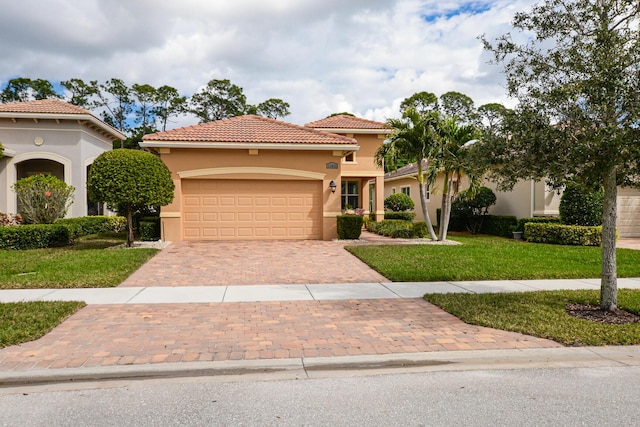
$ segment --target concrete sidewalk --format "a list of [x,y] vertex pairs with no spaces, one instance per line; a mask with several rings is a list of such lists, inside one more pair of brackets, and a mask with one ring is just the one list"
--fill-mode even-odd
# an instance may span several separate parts
[[[418,298],[427,293],[485,293],[572,289],[600,289],[600,279],[561,279],[556,280],[527,280],[436,282],[351,283],[331,284],[214,286],[139,287],[56,289],[0,290],[0,302],[39,301],[83,301],[89,304],[155,304],[178,303],[219,303],[285,301],[313,301]],[[640,289],[640,278],[618,278],[618,288]]]

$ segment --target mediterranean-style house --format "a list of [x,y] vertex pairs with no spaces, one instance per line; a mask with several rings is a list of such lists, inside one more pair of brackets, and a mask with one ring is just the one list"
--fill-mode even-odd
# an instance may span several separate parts
[[383,217],[384,172],[374,164],[374,155],[389,131],[384,124],[346,115],[338,115],[301,126],[253,115],[247,115],[146,135],[140,145],[144,148],[157,153],[170,170],[175,184],[175,195],[173,203],[161,209],[161,239],[168,241],[197,240],[314,239],[330,240],[337,237],[336,218],[347,204],[367,214],[371,212]]
[[0,104],[0,142],[4,149],[4,156],[0,161],[0,212],[17,213],[17,201],[12,186],[19,179],[36,174],[51,174],[75,187],[74,200],[67,217],[77,217],[101,213],[101,206],[87,201],[86,184],[89,168],[97,156],[112,148],[112,141],[127,138],[124,134],[105,123],[89,111],[62,101],[49,99],[43,100]]
[[[519,218],[532,217],[558,216],[562,189],[552,188],[541,181],[520,181],[514,186],[513,190],[508,192],[498,191],[495,183],[485,180],[484,185],[492,189],[496,195],[496,204],[489,209],[491,215],[507,215]],[[617,229],[620,237],[640,237],[640,190],[626,188],[618,188],[618,210]],[[420,202],[417,177],[417,163],[412,163],[396,170],[385,174],[385,197],[398,192],[402,192],[411,196],[416,206],[416,221],[424,221],[420,206]],[[441,200],[442,176],[440,176],[434,185],[429,189],[427,205],[430,217],[435,225],[437,219],[436,212],[441,206]],[[461,191],[470,185],[466,179],[456,184]]]

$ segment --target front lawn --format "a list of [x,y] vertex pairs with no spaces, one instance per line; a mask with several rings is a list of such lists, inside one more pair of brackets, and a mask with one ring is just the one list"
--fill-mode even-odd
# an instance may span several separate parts
[[[579,291],[548,291],[502,294],[427,294],[424,298],[467,323],[526,334],[555,341],[570,346],[635,345],[640,344],[640,322],[621,325],[599,323],[574,317],[567,314],[565,310],[568,302],[598,305],[599,291],[593,290]],[[640,315],[640,290],[619,289],[618,298],[619,308]]]
[[0,250],[0,289],[57,288],[113,287],[119,284],[159,251],[155,249],[104,249],[124,242],[124,234],[107,234],[81,237],[74,245],[66,247],[28,250]]
[[[391,281],[421,282],[426,281],[508,280],[597,278],[601,275],[601,249],[597,247],[567,246],[518,242],[500,237],[480,236],[454,236],[451,240],[459,241],[462,245],[431,245],[427,244],[401,245],[350,246],[345,248]],[[640,251],[625,249],[617,249],[618,277],[640,277]]]
[[81,308],[85,306],[85,302],[59,302],[61,301],[47,302],[40,301],[36,302],[31,302],[9,303],[0,304],[0,348],[38,339],[47,333],[57,325]]

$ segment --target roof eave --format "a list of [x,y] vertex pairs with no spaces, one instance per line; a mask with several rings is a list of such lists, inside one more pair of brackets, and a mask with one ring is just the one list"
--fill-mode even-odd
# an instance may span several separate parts
[[393,131],[390,129],[371,129],[349,128],[313,128],[311,129],[328,132],[336,134],[348,134],[346,133],[355,134],[389,134]]
[[93,125],[99,128],[103,132],[111,136],[115,139],[125,140],[127,137],[124,133],[108,125],[91,114],[69,114],[65,113],[61,114],[51,113],[35,113],[13,112],[0,112],[0,118],[15,119],[24,119],[57,120],[88,121]]
[[325,144],[265,143],[245,143],[223,142],[201,142],[179,141],[143,141],[138,144],[144,148],[200,148],[223,149],[255,149],[284,150],[307,151],[357,151],[360,147],[356,144]]

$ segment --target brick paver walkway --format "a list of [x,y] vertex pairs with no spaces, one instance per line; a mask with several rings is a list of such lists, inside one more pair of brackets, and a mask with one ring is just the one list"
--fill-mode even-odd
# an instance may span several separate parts
[[533,348],[560,347],[557,343],[520,334],[468,325],[421,299],[312,301],[243,303],[126,305],[97,305],[87,306],[39,340],[0,350],[0,371],[41,368],[87,367],[189,361],[288,358],[326,356],[386,354],[452,350]]
[[229,242],[174,242],[144,265],[119,286],[211,286],[273,284],[346,283],[367,283],[390,282],[385,278],[345,250],[343,243],[328,241],[263,241]]

